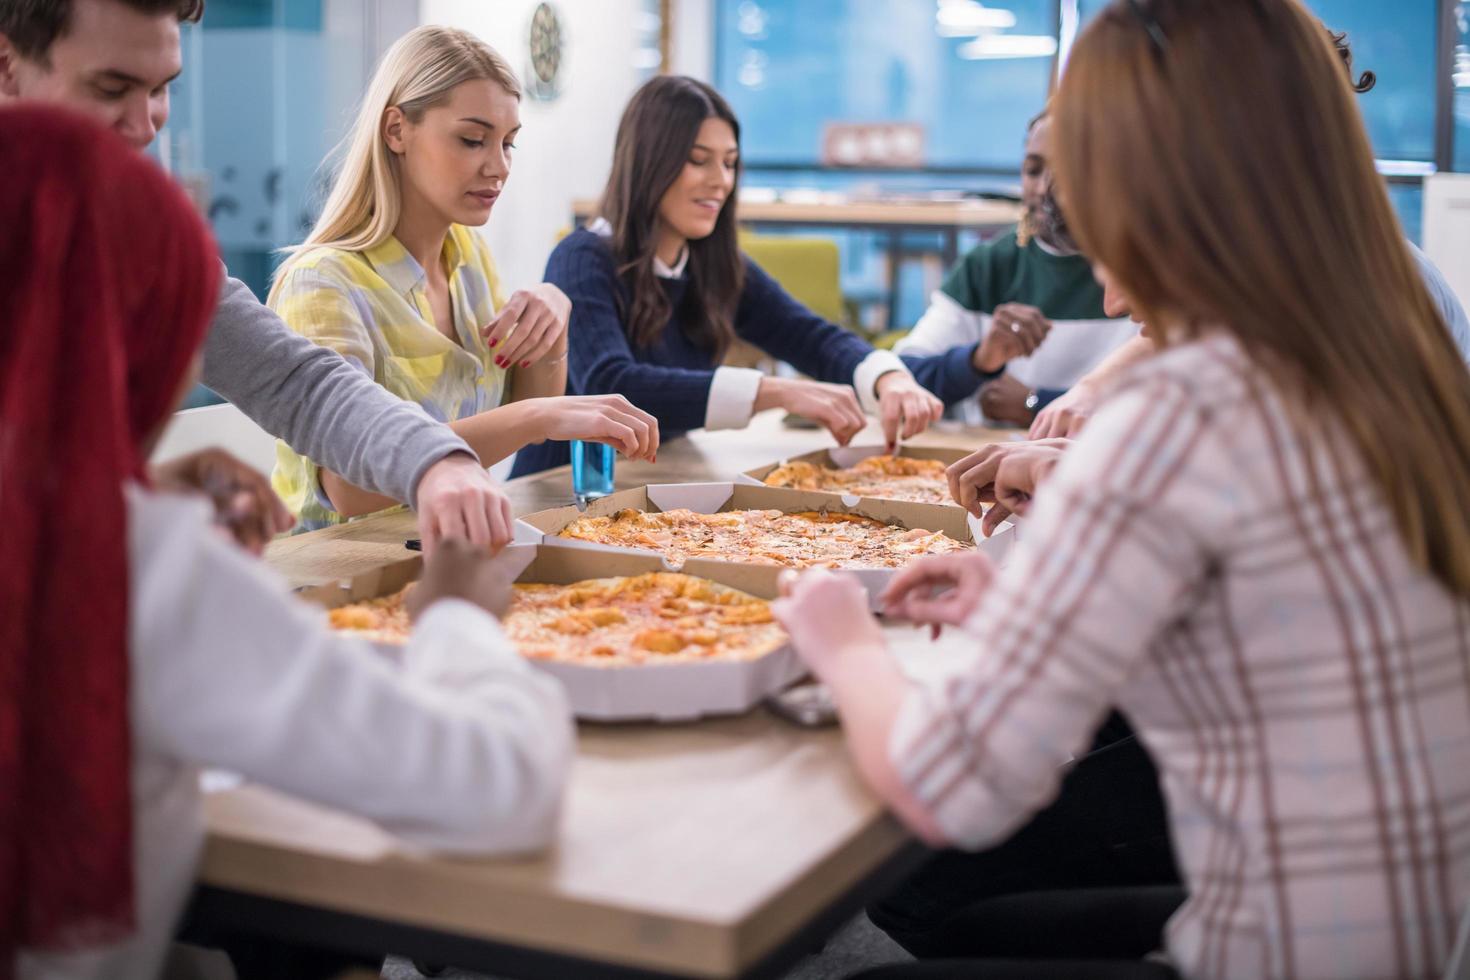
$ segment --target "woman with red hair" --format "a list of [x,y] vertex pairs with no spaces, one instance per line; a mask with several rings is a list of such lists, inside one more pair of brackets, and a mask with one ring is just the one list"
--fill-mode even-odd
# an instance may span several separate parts
[[150,490],[143,463],[191,376],[217,292],[220,266],[208,233],[188,202],[155,165],[89,122],[35,107],[0,110],[0,305],[8,319],[0,335],[0,782],[0,978],[155,976],[193,877],[203,830],[197,770],[207,764],[372,818],[422,845],[470,852],[541,847],[553,831],[573,735],[559,687],[517,657],[487,610],[507,593],[504,575],[465,548],[450,546],[425,571],[415,637],[397,670],[359,641],[336,635],[215,527],[203,502]]

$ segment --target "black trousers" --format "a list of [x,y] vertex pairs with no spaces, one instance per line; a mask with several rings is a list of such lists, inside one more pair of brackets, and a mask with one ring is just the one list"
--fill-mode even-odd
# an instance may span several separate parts
[[[1077,762],[1065,778],[1058,799],[1006,842],[984,852],[942,851],[891,894],[867,910],[871,921],[920,959],[997,955],[985,931],[1011,928],[1007,920],[994,921],[985,904],[996,897],[1085,889],[1131,889],[1141,886],[1179,886],[1180,881],[1168,833],[1166,814],[1154,764],[1120,715],[1113,715],[1101,726],[1091,751]],[[1046,911],[1032,906],[1032,915]]]
[[943,958],[889,966],[859,974],[863,980],[935,980],[952,977],[972,977],[981,980],[1163,980],[1179,977],[1171,967],[1143,959],[1161,946],[1164,924],[1185,898],[1183,888],[1172,885],[1028,892],[978,901],[946,919],[946,933],[952,945]]

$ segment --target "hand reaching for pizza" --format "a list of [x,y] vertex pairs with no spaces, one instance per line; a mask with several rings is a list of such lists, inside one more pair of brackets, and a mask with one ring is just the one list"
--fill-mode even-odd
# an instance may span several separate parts
[[923,387],[908,372],[895,370],[882,375],[874,386],[879,398],[880,418],[888,451],[893,452],[900,439],[908,439],[919,434],[943,416],[944,403]]
[[199,451],[149,468],[149,477],[154,486],[165,491],[204,496],[214,505],[215,523],[227,530],[242,547],[259,557],[271,539],[294,526],[295,519],[273,491],[267,478],[244,462],[222,449],[213,448]]
[[988,557],[977,551],[921,558],[907,566],[892,579],[878,600],[885,614],[919,624],[960,626],[972,615],[993,578],[996,569]]
[[798,654],[819,679],[830,683],[830,674],[844,658],[859,650],[882,652],[886,646],[882,631],[870,610],[866,591],[854,574],[818,568],[799,573],[787,572],[781,576],[782,597],[771,604],[771,611],[787,631]]
[[497,617],[503,616],[509,605],[512,582],[515,576],[505,560],[490,557],[484,550],[461,538],[445,538],[425,560],[423,573],[418,584],[410,593],[406,601],[410,616],[415,620],[431,605],[440,599],[460,598],[479,606]]
[[[972,514],[980,516],[980,503],[993,500],[1013,514],[1024,514],[1035,491],[1059,460],[1070,442],[1066,439],[1048,439],[1009,443],[999,443],[988,445],[950,466],[947,473],[952,498]],[[1002,518],[986,521],[985,534],[989,534]]]
[[810,419],[827,428],[839,445],[846,445],[867,425],[867,419],[851,386],[826,383],[805,379],[768,376],[761,379],[754,405],[756,411],[781,407],[791,414]]

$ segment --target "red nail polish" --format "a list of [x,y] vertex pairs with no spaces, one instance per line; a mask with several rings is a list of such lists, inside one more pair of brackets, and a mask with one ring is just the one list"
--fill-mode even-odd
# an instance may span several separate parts
[[495,359],[496,365],[502,368],[506,366],[504,357],[498,356]]
[[531,362],[529,360],[525,360],[520,363],[520,368],[528,368]]
[[498,338],[490,339],[488,346],[493,349],[499,342]]

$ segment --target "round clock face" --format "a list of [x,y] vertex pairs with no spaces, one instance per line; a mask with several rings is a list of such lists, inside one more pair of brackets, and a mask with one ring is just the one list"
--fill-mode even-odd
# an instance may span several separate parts
[[528,74],[528,88],[536,98],[552,98],[557,94],[563,53],[563,40],[560,20],[554,7],[548,3],[539,3],[532,14],[529,37],[530,70]]

